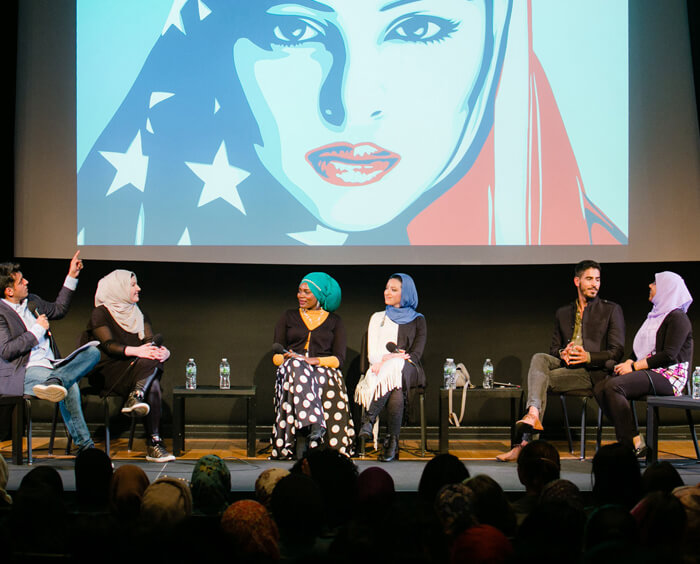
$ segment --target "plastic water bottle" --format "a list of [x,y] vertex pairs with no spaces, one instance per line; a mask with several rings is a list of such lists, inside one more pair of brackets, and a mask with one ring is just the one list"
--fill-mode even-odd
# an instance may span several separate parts
[[483,389],[493,389],[493,376],[494,368],[491,361],[488,357],[484,362],[483,369]]
[[444,377],[444,389],[454,389],[456,386],[456,366],[453,358],[447,358],[445,362],[443,371]]
[[222,358],[219,368],[219,374],[220,378],[219,385],[220,389],[230,389],[230,367],[229,363],[226,358]]
[[186,367],[186,389],[197,389],[197,367],[195,362],[193,358],[189,358]]
[[692,376],[692,399],[700,399],[700,366],[696,366]]

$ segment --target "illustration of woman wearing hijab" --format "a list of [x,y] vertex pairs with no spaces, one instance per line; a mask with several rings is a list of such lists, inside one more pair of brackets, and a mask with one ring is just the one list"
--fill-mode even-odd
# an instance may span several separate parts
[[575,157],[549,83],[532,48],[531,4],[509,0],[308,0],[286,1],[175,0],[166,24],[128,95],[89,153],[78,174],[78,231],[81,244],[331,245],[626,244],[626,235],[587,197]]

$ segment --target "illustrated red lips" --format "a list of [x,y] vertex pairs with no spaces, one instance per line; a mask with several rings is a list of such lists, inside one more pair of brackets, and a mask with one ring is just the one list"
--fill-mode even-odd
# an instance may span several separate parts
[[314,169],[320,177],[332,184],[339,186],[361,186],[376,182],[382,178],[396,166],[400,160],[400,156],[372,143],[351,144],[347,143],[334,143],[311,151],[306,154],[306,160]]

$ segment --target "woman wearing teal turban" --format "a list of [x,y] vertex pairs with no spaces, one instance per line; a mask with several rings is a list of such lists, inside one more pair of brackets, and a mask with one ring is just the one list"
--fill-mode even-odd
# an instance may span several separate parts
[[273,355],[273,363],[278,366],[275,389],[275,406],[276,416],[271,439],[273,459],[289,459],[299,454],[296,447],[297,435],[306,436],[310,447],[316,447],[323,443],[347,455],[352,453],[354,430],[349,411],[349,400],[340,368],[345,358],[346,350],[346,333],[341,318],[333,312],[339,307],[342,293],[337,282],[326,273],[314,272],[305,276],[299,285],[297,295],[299,307],[285,312],[275,326],[274,340],[288,352]]

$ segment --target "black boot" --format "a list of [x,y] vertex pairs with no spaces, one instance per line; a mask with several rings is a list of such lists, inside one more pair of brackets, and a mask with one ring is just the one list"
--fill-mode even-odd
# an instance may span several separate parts
[[390,462],[394,460],[398,460],[399,454],[398,435],[389,435],[388,439],[384,445],[384,451],[378,458],[379,461],[386,462]]
[[312,441],[320,442],[326,431],[327,430],[318,423],[313,423],[310,427],[308,438],[309,442],[314,442]]

